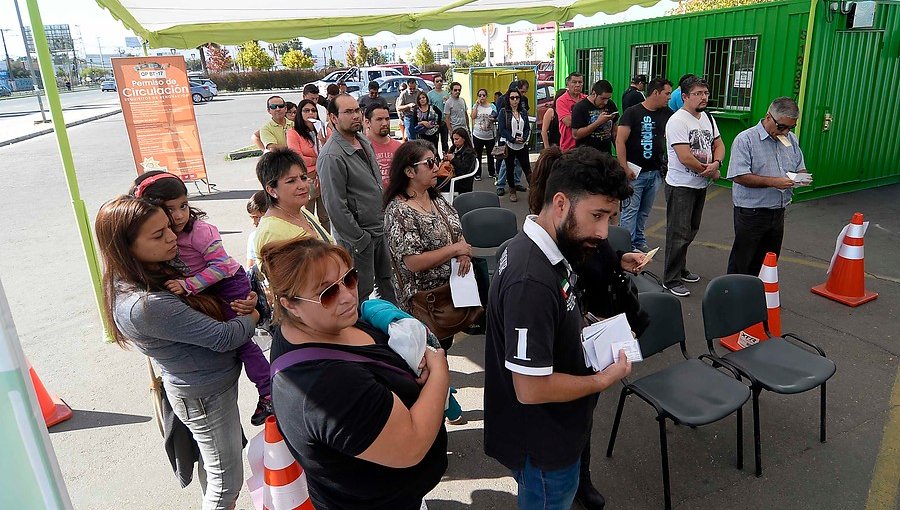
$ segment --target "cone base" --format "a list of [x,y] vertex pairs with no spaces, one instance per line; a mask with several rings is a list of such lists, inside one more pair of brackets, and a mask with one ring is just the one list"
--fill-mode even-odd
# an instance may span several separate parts
[[878,297],[878,293],[868,291],[864,291],[862,296],[857,297],[853,296],[844,296],[833,293],[826,289],[826,283],[811,288],[811,292],[833,300],[842,304],[852,307],[856,307],[873,300]]
[[44,413],[44,419],[45,423],[48,428],[69,419],[73,416],[73,411],[67,404],[57,397],[53,397],[52,399],[54,407],[53,411],[48,414]]

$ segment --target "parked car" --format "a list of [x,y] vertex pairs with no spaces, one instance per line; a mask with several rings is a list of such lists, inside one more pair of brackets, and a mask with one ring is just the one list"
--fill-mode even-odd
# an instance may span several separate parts
[[536,123],[539,130],[541,126],[543,117],[548,108],[552,107],[555,96],[555,89],[553,81],[538,81],[535,91],[537,104],[537,112]]
[[190,81],[190,86],[191,96],[194,104],[198,104],[204,101],[211,101],[214,96],[208,86],[196,81]]
[[538,64],[537,77],[538,81],[554,81],[554,61],[543,61]]
[[397,76],[403,76],[400,72],[392,68],[381,66],[374,66],[372,67],[352,67],[342,71],[336,71],[331,73],[321,80],[313,82],[319,88],[320,94],[324,96],[328,85],[343,80],[347,87],[347,92],[352,93],[367,90],[368,83],[382,77]]
[[[379,95],[387,101],[389,110],[392,114],[396,114],[396,101],[399,96],[401,85],[407,82],[410,78],[417,79],[417,88],[426,92],[431,91],[434,87],[434,83],[415,76],[390,76],[392,77],[378,78],[372,81],[379,83]],[[358,99],[369,92],[366,86],[366,89],[350,94]]]
[[0,84],[0,97],[7,96],[11,96],[12,92],[7,86]]
[[100,89],[103,93],[108,91],[113,92],[117,92],[116,83],[114,79],[109,78],[105,79],[101,82]]
[[213,96],[217,96],[218,94],[217,85],[211,79],[205,78],[198,78],[190,80],[195,82],[208,87]]

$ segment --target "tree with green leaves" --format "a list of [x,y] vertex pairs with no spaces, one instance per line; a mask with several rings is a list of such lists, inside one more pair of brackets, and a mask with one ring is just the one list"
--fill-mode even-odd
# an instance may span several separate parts
[[467,53],[468,61],[472,63],[483,63],[487,55],[485,50],[479,43],[475,43],[474,45],[470,47]]
[[422,40],[416,48],[415,53],[413,57],[413,61],[417,66],[421,68],[426,65],[433,64],[435,60],[433,51],[424,36]]
[[312,52],[310,48],[306,48],[303,43],[299,38],[295,38],[278,44],[276,46],[277,53],[283,55],[292,50],[300,51],[310,57],[312,57]]
[[469,66],[470,61],[470,57],[469,52],[460,48],[455,48],[452,53],[452,56],[457,65],[462,66]]
[[232,70],[234,67],[234,63],[227,49],[214,43],[211,43],[206,46],[205,50],[207,54],[207,67],[209,72],[216,73]]
[[378,47],[368,48],[369,60],[373,65],[380,65],[388,63],[388,58],[386,54],[382,52]]
[[270,70],[274,65],[274,58],[267,53],[259,44],[256,40],[242,44],[235,59],[240,67],[244,69],[257,70]]
[[368,64],[370,57],[370,49],[366,45],[362,36],[359,36],[357,40],[356,47],[357,54],[356,63],[360,66],[364,66]]
[[775,0],[685,0],[679,2],[678,6],[668,11],[667,14],[683,14],[707,11],[712,10],[769,2]]
[[80,74],[82,78],[89,79],[89,81],[97,81],[107,76],[109,72],[105,69],[96,67],[86,67],[81,70]]
[[353,42],[351,42],[346,52],[346,60],[348,65],[351,66],[357,65],[357,53],[355,45]]
[[197,58],[191,58],[185,60],[186,66],[187,71],[202,71],[202,66],[201,61]]
[[530,32],[526,37],[524,44],[524,48],[526,60],[530,60],[534,55],[534,40]]
[[281,59],[282,65],[289,69],[308,69],[314,67],[314,59],[300,50],[292,49],[282,55]]

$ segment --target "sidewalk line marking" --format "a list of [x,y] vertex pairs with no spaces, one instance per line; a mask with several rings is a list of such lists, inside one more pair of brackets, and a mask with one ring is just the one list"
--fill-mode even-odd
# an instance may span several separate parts
[[892,389],[888,412],[889,412],[880,449],[876,459],[873,475],[865,508],[867,510],[894,510],[897,500],[900,477],[900,369],[898,369],[896,378]]

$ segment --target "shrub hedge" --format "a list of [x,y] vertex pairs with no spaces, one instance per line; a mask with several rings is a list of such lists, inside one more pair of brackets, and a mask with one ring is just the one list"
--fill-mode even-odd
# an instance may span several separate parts
[[324,76],[322,73],[311,70],[278,70],[273,71],[232,72],[216,73],[210,74],[210,78],[216,85],[219,90],[237,91],[279,89],[300,89],[304,84],[318,80]]

